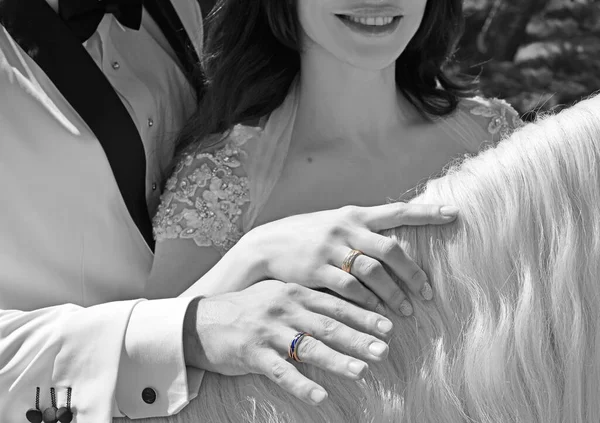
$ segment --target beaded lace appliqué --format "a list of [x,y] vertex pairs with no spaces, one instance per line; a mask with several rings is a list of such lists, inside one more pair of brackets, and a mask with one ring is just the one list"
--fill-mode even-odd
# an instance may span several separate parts
[[258,134],[258,129],[236,125],[228,135],[225,146],[212,153],[196,151],[188,152],[178,163],[171,178],[167,181],[161,204],[153,221],[155,238],[157,242],[167,239],[193,239],[198,246],[205,247],[213,246],[222,252],[228,251],[243,235],[239,225],[239,220],[243,213],[243,206],[249,202],[248,177],[234,175],[234,170],[241,167],[241,160],[247,153],[241,148],[248,140]]
[[475,99],[488,103],[490,105],[481,104],[470,109],[470,113],[474,115],[491,118],[487,128],[488,131],[492,136],[499,135],[501,139],[509,135],[517,128],[523,126],[523,122],[519,117],[517,112],[506,101],[498,99],[483,99],[479,97]]

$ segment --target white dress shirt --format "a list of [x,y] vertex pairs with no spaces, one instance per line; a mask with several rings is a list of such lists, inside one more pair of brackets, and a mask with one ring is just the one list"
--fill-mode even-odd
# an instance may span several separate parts
[[[23,423],[27,409],[35,407],[36,386],[41,388],[40,409],[50,406],[50,387],[56,387],[58,406],[65,406],[67,387],[72,389],[71,405],[75,414],[74,422],[93,423],[110,422],[113,416],[143,417],[175,414],[197,394],[203,372],[185,367],[182,345],[182,323],[190,299],[143,300],[153,256],[129,214],[99,141],[36,63],[22,51],[5,29],[0,25],[0,178],[2,182],[0,232],[0,415],[3,423]],[[160,196],[160,181],[171,158],[173,139],[195,108],[193,93],[171,48],[155,22],[144,12],[142,26],[138,32],[121,26],[112,15],[106,15],[93,36],[85,43],[85,48],[110,81],[135,122],[146,150],[147,168],[146,196],[151,214],[155,212]],[[202,38],[201,14],[196,0],[171,0],[198,52]],[[153,388],[157,398],[151,405],[141,400],[144,388]],[[58,0],[48,0],[56,11]]]

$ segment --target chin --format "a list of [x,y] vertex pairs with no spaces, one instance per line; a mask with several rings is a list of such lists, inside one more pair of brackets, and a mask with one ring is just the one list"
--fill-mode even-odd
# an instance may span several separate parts
[[399,55],[395,54],[391,55],[389,54],[377,54],[377,52],[369,51],[367,49],[363,49],[362,54],[357,53],[342,55],[338,56],[338,59],[356,68],[369,71],[382,71],[390,67],[394,66]]
[[337,48],[330,48],[329,51],[339,60],[360,69],[373,71],[377,71],[386,69],[393,65],[403,52],[408,44],[407,42],[395,40],[387,40],[384,42],[360,42],[347,39],[345,42],[338,44]]

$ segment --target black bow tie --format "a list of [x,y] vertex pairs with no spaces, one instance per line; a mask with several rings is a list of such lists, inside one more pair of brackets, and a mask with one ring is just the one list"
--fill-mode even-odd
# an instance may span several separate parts
[[111,12],[121,24],[135,30],[139,30],[141,24],[143,7],[143,0],[59,0],[59,15],[80,40],[82,43],[90,38],[97,28],[104,15]]

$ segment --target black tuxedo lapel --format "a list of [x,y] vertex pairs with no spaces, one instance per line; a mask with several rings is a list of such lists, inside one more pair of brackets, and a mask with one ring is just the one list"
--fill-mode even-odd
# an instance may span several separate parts
[[128,112],[109,82],[79,41],[47,3],[43,0],[0,0],[0,22],[21,47],[40,67],[52,81],[66,99],[88,125],[102,145],[128,210],[139,230],[150,247],[154,247],[151,224],[145,196],[145,186],[146,162],[143,144],[137,129]]
[[[145,196],[146,162],[142,140],[131,117],[107,79],[78,40],[45,0],[0,0],[0,22],[19,45],[42,69],[71,105],[85,121],[102,145],[129,213],[149,246],[154,249],[151,224]],[[160,0],[150,0],[150,12],[174,49],[184,69],[191,75],[193,64],[198,62],[198,57],[170,1]]]

